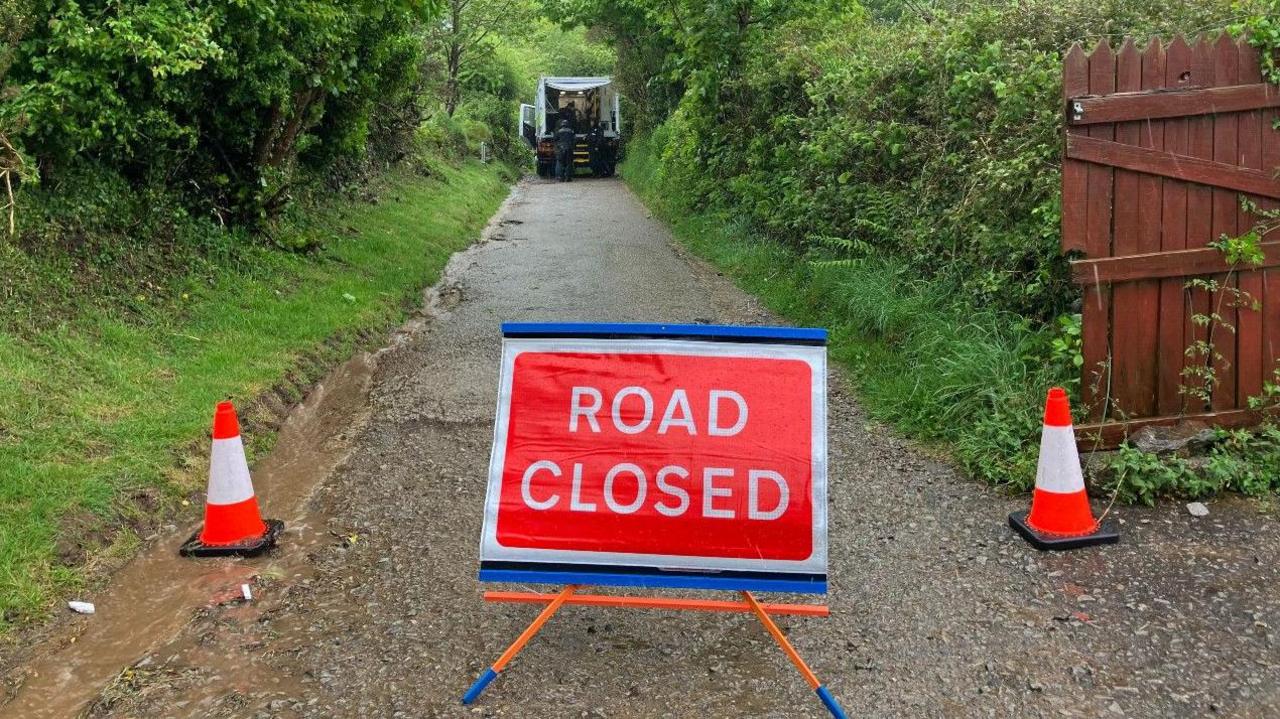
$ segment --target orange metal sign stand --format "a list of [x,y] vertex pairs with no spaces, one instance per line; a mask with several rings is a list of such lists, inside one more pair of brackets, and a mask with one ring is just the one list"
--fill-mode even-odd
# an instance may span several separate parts
[[531,592],[486,591],[483,599],[493,602],[547,604],[533,621],[486,672],[473,684],[461,700],[463,704],[471,704],[561,607],[567,604],[604,607],[753,613],[786,654],[833,716],[842,719],[846,716],[839,704],[806,663],[773,620],[772,615],[829,616],[829,610],[827,606],[760,603],[750,591],[741,591],[742,601],[709,600],[576,594],[580,586],[570,584],[554,595]]

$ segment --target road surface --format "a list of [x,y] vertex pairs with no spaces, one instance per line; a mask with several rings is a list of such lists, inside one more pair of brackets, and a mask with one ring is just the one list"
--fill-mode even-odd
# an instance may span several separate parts
[[[458,697],[536,614],[534,607],[484,605],[475,576],[502,320],[776,323],[749,295],[675,247],[668,232],[618,180],[563,184],[533,181],[520,185],[482,243],[456,257],[433,297],[430,316],[411,324],[386,350],[362,361],[359,397],[308,410],[326,431],[282,438],[278,451],[296,460],[266,460],[254,476],[267,511],[291,516],[291,528],[275,556],[211,570],[197,586],[207,597],[174,613],[181,621],[101,647],[63,645],[45,655],[44,672],[27,679],[12,707],[64,706],[84,687],[91,717],[823,717],[824,709],[750,616],[663,613],[572,607],[561,611],[474,707],[462,707]],[[1004,518],[1028,499],[1004,497],[960,475],[947,462],[868,420],[852,398],[847,377],[833,369],[830,409],[831,618],[781,620],[796,645],[850,713],[859,717],[1031,717],[1280,716],[1280,530],[1273,509],[1233,499],[1212,503],[1209,517],[1192,518],[1180,504],[1118,509],[1122,544],[1061,554],[1038,554],[1009,531]],[[294,478],[312,447],[342,454],[308,480]],[[234,600],[239,580],[252,576],[255,600],[247,604]],[[91,620],[129,632],[130,617],[101,613]],[[310,498],[279,483],[317,481]],[[296,510],[273,503],[272,496],[299,494]]]

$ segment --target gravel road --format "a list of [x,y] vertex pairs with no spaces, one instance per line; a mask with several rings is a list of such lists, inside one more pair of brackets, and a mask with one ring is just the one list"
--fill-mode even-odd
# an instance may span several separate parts
[[[130,659],[88,712],[91,717],[821,717],[827,714],[759,625],[747,616],[565,608],[473,707],[462,707],[458,697],[537,612],[530,606],[484,605],[475,576],[502,320],[545,320],[776,323],[764,309],[712,269],[675,248],[668,232],[619,181],[583,181],[567,185],[537,181],[520,184],[486,241],[455,257],[436,297],[437,315],[377,357],[366,420],[351,432],[349,455],[309,500],[307,536],[291,533],[275,556],[261,562],[254,603],[214,602],[199,609],[180,632]],[[865,418],[840,371],[832,371],[830,411],[831,617],[780,621],[801,652],[854,717],[1049,717],[1280,716],[1280,530],[1275,509],[1231,498],[1213,503],[1208,517],[1194,518],[1179,504],[1117,509],[1122,544],[1061,554],[1038,554],[1008,530],[1004,518],[1028,500],[1004,498],[956,472],[948,463]],[[271,487],[258,487],[270,511]]]

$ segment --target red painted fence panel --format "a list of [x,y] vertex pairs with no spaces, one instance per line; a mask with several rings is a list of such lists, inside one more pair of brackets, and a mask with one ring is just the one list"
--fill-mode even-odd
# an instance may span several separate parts
[[[1090,420],[1077,431],[1085,447],[1114,446],[1140,426],[1196,419],[1218,425],[1239,426],[1259,420],[1248,404],[1273,377],[1280,351],[1280,245],[1280,231],[1264,237],[1265,260],[1259,265],[1231,266],[1209,245],[1219,239],[1244,234],[1261,221],[1241,203],[1246,200],[1268,210],[1280,206],[1280,133],[1274,125],[1280,114],[1280,89],[1263,82],[1257,50],[1224,34],[1214,39],[1149,41],[1143,49],[1127,38],[1116,53],[1104,40],[1088,54],[1077,44],[1064,57],[1063,83],[1067,115],[1067,144],[1062,181],[1062,248],[1073,255],[1073,276],[1083,287],[1083,367],[1081,397]],[[1214,292],[1191,284],[1216,282]]]

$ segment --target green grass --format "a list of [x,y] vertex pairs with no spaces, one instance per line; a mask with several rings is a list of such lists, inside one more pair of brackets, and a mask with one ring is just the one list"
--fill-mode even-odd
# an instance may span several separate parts
[[[1034,483],[1044,393],[1050,386],[1079,384],[1067,354],[1053,348],[1054,328],[1036,327],[1017,314],[961,305],[956,298],[968,296],[945,278],[922,279],[888,255],[871,255],[853,259],[800,250],[762,236],[735,215],[681,205],[687,194],[670,187],[650,141],[643,137],[630,145],[622,175],[659,217],[667,221],[680,241],[718,266],[777,313],[797,323],[826,327],[831,331],[830,350],[833,359],[846,367],[868,412],[910,436],[941,445],[973,476],[1011,491],[1028,490]],[[1144,454],[1127,446],[1104,461],[1105,468],[1093,477],[1096,489],[1126,503],[1152,504],[1160,497],[1202,498],[1229,491],[1263,499],[1264,512],[1280,487],[1280,428],[1272,422],[1251,430],[1221,431],[1219,442],[1193,469],[1191,461]]]
[[796,323],[829,328],[831,358],[848,368],[864,405],[874,417],[889,422],[910,436],[945,445],[966,470],[993,484],[1020,491],[1033,485],[1041,414],[1046,388],[1069,381],[1070,370],[1034,359],[1045,356],[1050,330],[1031,327],[1017,315],[955,306],[957,288],[943,280],[922,280],[891,258],[882,256],[835,264],[821,262],[830,259],[766,239],[733,215],[682,207],[671,199],[685,196],[666,185],[652,148],[642,139],[631,144],[622,175],[657,215],[667,221],[681,242],[725,271],[744,289],[760,297],[770,309]]
[[[422,288],[435,281],[450,255],[469,244],[507,192],[499,168],[469,163],[432,179],[397,173],[381,182],[379,204],[342,199],[273,231],[286,247],[293,237],[323,237],[322,249],[305,255],[259,245],[244,251],[209,255],[198,272],[144,282],[125,302],[86,296],[44,313],[39,296],[10,301],[13,314],[40,316],[41,322],[0,325],[0,615],[0,626],[36,616],[58,595],[81,585],[86,575],[83,561],[68,562],[58,543],[88,545],[90,558],[134,541],[129,519],[172,510],[182,496],[202,487],[203,459],[191,451],[207,433],[214,403],[225,398],[245,403],[295,372],[304,356],[330,362],[350,353],[359,332],[386,328],[399,320]],[[42,265],[25,258],[28,274],[48,273],[47,286],[77,288],[60,273],[76,271],[57,261]],[[0,247],[13,265],[19,249]]]

